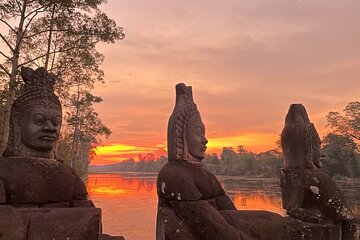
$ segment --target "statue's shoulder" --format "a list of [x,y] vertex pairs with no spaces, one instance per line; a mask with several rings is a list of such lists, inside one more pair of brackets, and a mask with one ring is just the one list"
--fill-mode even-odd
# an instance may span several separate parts
[[157,188],[158,196],[163,198],[177,200],[198,200],[203,196],[199,191],[196,186],[191,172],[186,169],[183,164],[174,162],[169,162],[161,169],[158,175],[157,182]]

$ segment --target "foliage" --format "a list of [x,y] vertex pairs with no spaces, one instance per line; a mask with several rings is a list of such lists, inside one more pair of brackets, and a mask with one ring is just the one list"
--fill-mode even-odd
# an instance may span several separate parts
[[168,159],[164,156],[160,156],[159,158],[145,161],[146,160],[135,161],[134,159],[130,158],[126,160],[119,163],[109,165],[95,166],[90,166],[89,169],[90,172],[105,172],[109,171],[128,172],[157,172],[166,164],[167,160]]
[[270,150],[265,152],[264,152],[257,155],[257,164],[258,162],[256,174],[257,173],[262,175],[266,177],[275,176],[280,176],[280,172],[283,167],[283,159],[282,153],[276,150]]
[[57,157],[79,169],[85,169],[94,154],[93,147],[100,144],[100,136],[108,136],[111,132],[103,123],[93,108],[93,104],[101,102],[101,98],[93,96],[90,92],[96,82],[104,82],[104,74],[100,67],[105,57],[95,49],[98,42],[112,43],[124,37],[123,29],[99,9],[99,5],[106,2],[105,0],[53,0],[49,1],[37,0],[0,0],[0,24],[9,29],[8,34],[0,33],[0,39],[8,49],[0,49],[0,71],[0,80],[4,80],[3,84],[6,90],[0,93],[1,102],[0,106],[2,149],[6,143],[10,108],[19,88],[19,70],[20,66],[44,67],[49,71],[57,75],[58,81],[56,87],[56,91],[65,107],[66,114],[57,153]]
[[[4,61],[0,65],[0,69],[6,76],[7,80],[6,103],[4,107],[3,121],[2,148],[6,142],[7,137],[9,114],[12,103],[16,96],[16,88],[18,81],[19,67],[26,65],[36,67],[43,66],[58,76],[59,81],[56,87],[57,92],[66,107],[73,107],[71,92],[79,88],[83,91],[90,91],[93,87],[95,82],[103,82],[104,72],[99,68],[104,58],[95,48],[97,43],[102,42],[112,43],[116,40],[124,38],[123,29],[117,26],[115,22],[100,11],[99,5],[106,2],[105,0],[53,0],[49,1],[37,0],[0,0],[0,23],[9,29],[8,34],[0,33],[0,38],[8,49],[0,49],[0,55]],[[99,118],[96,114],[92,116],[94,121]]]
[[[231,147],[224,147],[219,159],[218,154],[207,154],[203,160],[204,165],[208,170],[217,175],[244,176],[253,176],[272,177],[279,176],[282,165],[282,154],[274,150],[273,150],[258,154],[253,153],[246,150],[240,145],[236,153]],[[90,171],[100,172],[113,171],[127,172],[131,171],[138,172],[158,172],[167,161],[167,157],[163,156],[156,159],[153,154],[148,154],[144,156],[140,156],[139,161],[135,161],[134,159],[129,159],[122,162],[110,165],[98,166],[91,166]]]
[[333,176],[340,176],[355,177],[360,176],[360,155],[359,151],[360,135],[360,102],[357,101],[348,103],[344,110],[344,115],[342,115],[338,112],[331,112],[326,116],[328,123],[332,131],[324,137],[322,144],[323,146],[322,150],[325,155],[325,159],[323,162],[323,169],[329,174]]
[[329,133],[323,140],[323,146],[322,150],[325,155],[325,159],[323,162],[323,168],[330,176],[339,175],[350,177],[356,177],[360,176],[360,155],[357,151],[357,145],[351,137],[342,135],[338,135],[333,133]]
[[62,138],[58,147],[58,158],[60,158],[71,166],[81,171],[86,171],[88,166],[95,154],[93,150],[96,146],[101,145],[101,137],[108,137],[111,133],[110,129],[106,127],[99,117],[97,112],[94,109],[94,104],[102,102],[102,98],[95,96],[88,92],[79,90],[78,93],[71,95],[71,100],[73,101],[72,108],[68,108],[64,120],[63,126],[64,128]]
[[351,102],[345,107],[344,111],[345,115],[342,115],[338,112],[331,112],[326,116],[328,121],[328,125],[330,126],[334,133],[341,135],[348,136],[354,140],[355,141],[359,142],[360,140],[360,102],[356,101],[358,102]]

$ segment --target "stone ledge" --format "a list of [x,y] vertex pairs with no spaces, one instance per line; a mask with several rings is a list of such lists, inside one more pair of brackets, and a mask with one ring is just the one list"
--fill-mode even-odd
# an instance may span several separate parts
[[[101,209],[95,208],[15,208],[9,205],[0,205],[0,239],[17,240],[42,240],[65,239],[88,240],[99,240],[101,235]],[[122,238],[107,238],[110,239],[119,240]]]
[[341,225],[330,224],[332,223],[324,224],[305,222],[290,217],[286,217],[289,235],[291,240],[341,240]]

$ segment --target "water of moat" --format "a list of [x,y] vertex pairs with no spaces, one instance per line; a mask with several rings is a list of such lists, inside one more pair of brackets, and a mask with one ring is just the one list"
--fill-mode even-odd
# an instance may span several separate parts
[[[103,226],[104,232],[114,235],[121,235],[125,236],[127,240],[148,240],[155,239],[156,211],[157,211],[156,174],[150,173],[105,173],[101,174],[88,174],[87,183],[90,198],[95,202],[96,206],[102,208],[103,218]],[[217,176],[220,182],[238,209],[247,209],[249,210],[262,209],[279,213],[283,215],[285,214],[281,206],[281,195],[279,183],[279,179],[275,178],[251,178],[237,177]],[[338,186],[351,201],[357,213],[360,214],[360,179],[344,179],[342,180],[335,180]]]

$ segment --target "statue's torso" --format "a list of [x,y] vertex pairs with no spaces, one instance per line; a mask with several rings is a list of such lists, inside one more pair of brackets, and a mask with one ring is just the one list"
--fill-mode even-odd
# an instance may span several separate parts
[[0,157],[0,179],[3,183],[5,188],[7,204],[39,204],[59,202],[70,202],[74,197],[79,189],[79,184],[86,197],[86,189],[84,184],[75,173],[67,166],[55,160],[39,158],[16,158]]
[[226,194],[218,181],[214,175],[203,167],[199,167],[191,164],[179,162],[169,162],[162,168],[159,174],[158,179],[158,194],[160,198],[168,199],[181,200],[206,200],[211,202],[216,196]]

